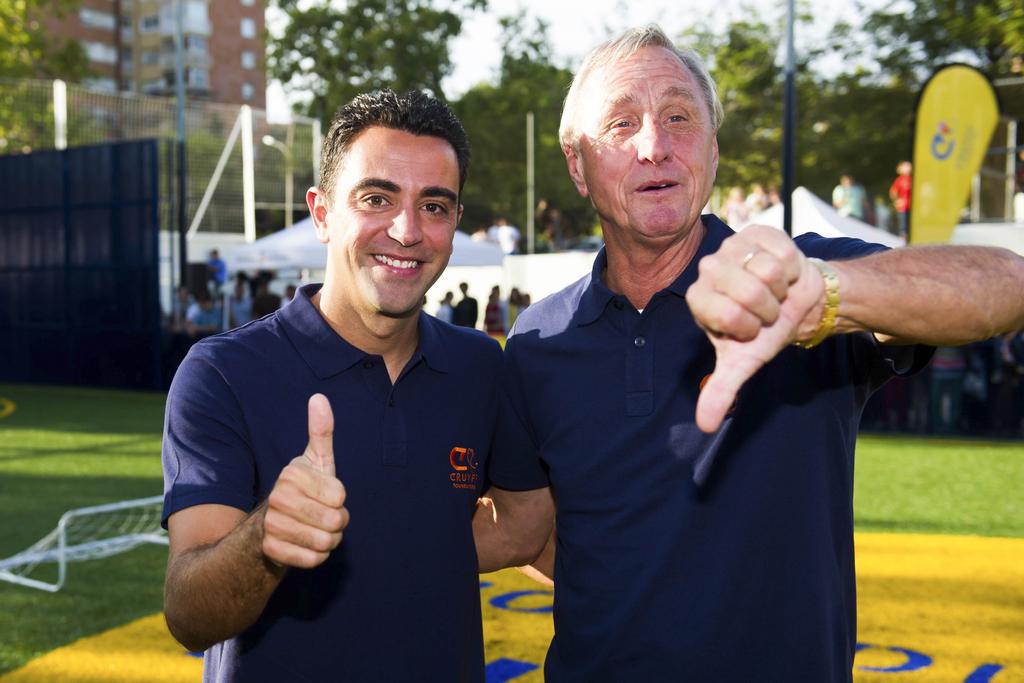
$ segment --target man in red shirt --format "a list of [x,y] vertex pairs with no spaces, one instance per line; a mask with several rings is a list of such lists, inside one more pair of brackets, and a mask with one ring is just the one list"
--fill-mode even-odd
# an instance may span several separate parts
[[898,175],[889,189],[889,194],[898,216],[899,234],[905,239],[909,239],[909,218],[912,181],[911,175],[912,169],[911,161],[902,161],[896,166]]

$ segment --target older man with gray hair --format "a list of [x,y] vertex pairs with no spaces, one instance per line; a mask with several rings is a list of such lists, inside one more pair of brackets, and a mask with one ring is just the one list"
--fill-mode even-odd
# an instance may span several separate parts
[[481,571],[532,562],[550,535],[557,502],[557,544],[537,568],[555,577],[555,633],[544,668],[547,681],[850,681],[856,638],[852,500],[855,445],[859,416],[869,395],[891,377],[916,371],[929,360],[932,344],[958,344],[1024,326],[1024,299],[998,294],[1023,291],[1024,260],[1005,250],[970,247],[929,247],[892,250],[855,240],[806,235],[793,240],[772,228],[752,227],[737,234],[714,215],[700,215],[712,191],[719,159],[716,135],[723,116],[714,83],[696,54],[676,47],[655,25],[628,31],[588,55],[566,98],[560,134],[570,178],[599,214],[606,244],[587,277],[522,312],[506,344],[506,407],[489,470],[492,506],[482,505],[474,522]]

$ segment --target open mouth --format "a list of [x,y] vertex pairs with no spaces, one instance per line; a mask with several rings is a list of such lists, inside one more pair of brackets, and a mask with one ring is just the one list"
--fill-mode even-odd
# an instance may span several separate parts
[[637,192],[656,192],[674,187],[679,184],[671,181],[665,181],[663,182],[654,182],[643,185],[638,188]]
[[374,259],[381,264],[394,268],[405,270],[413,270],[418,268],[421,262],[414,260],[404,260],[396,259],[383,255],[374,255]]

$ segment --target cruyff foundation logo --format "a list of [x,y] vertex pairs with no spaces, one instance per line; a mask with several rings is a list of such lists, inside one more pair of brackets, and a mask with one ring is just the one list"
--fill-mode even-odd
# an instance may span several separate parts
[[481,476],[477,473],[477,462],[474,450],[470,448],[457,446],[451,449],[449,456],[452,471],[449,476],[454,489],[476,489]]

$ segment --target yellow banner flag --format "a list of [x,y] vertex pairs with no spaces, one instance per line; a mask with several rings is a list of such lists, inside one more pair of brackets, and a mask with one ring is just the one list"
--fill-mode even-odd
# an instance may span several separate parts
[[919,99],[915,128],[912,191],[910,205],[910,243],[915,244],[947,242],[969,197],[972,177],[979,169],[999,118],[999,107],[995,92],[989,80],[976,69],[963,65],[951,65],[938,70],[926,84]]

